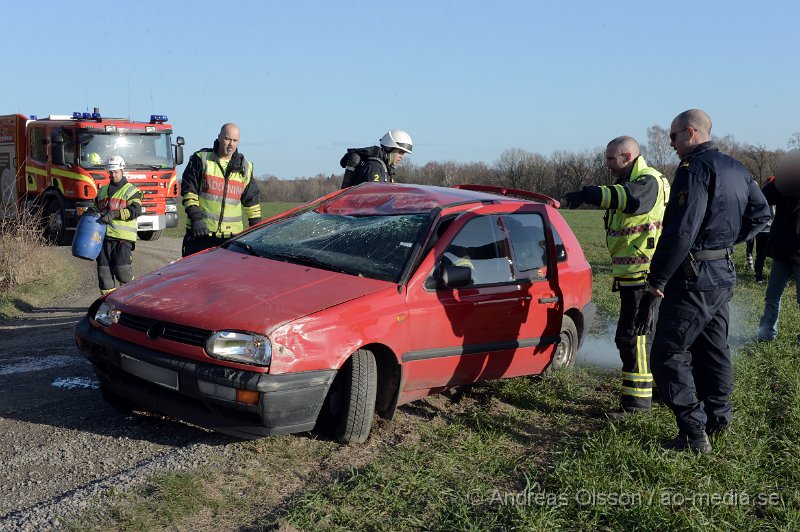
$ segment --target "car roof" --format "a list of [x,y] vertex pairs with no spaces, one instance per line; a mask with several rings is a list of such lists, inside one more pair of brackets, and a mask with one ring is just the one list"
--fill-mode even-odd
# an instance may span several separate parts
[[[479,202],[507,202],[534,203],[531,200],[505,196],[500,194],[515,192],[536,196],[540,203],[551,199],[537,194],[488,186],[474,186],[482,190],[471,190],[464,188],[452,188],[411,184],[385,183],[366,183],[348,189],[320,207],[319,211],[331,214],[388,215],[397,214],[427,213],[434,209],[456,204]],[[498,191],[492,194],[484,190]]]

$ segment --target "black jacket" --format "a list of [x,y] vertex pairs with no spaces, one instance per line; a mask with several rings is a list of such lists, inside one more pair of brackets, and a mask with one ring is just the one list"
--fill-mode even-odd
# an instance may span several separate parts
[[357,185],[366,182],[392,182],[393,168],[388,165],[388,153],[379,146],[371,146],[373,147],[348,149],[347,153],[343,157],[340,162],[341,167],[346,169],[351,165],[355,154],[359,161],[353,170],[346,170],[343,178],[342,189]]
[[800,197],[781,194],[773,181],[764,186],[763,192],[769,204],[775,206],[775,216],[770,230],[766,253],[769,257],[800,266]]
[[681,161],[672,184],[670,198],[665,214],[663,231],[652,260],[648,284],[663,291],[667,284],[690,290],[709,290],[735,286],[736,277],[732,261],[725,258],[699,262],[697,280],[687,279],[680,265],[691,251],[730,249],[736,244],[752,237],[771,219],[771,212],[764,195],[743,165],[731,157],[721,153],[713,143],[707,142],[699,145]]

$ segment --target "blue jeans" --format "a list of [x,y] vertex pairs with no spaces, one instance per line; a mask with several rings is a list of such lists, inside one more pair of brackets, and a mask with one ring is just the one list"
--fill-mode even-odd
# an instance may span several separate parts
[[[795,265],[781,260],[773,259],[771,270],[766,290],[764,314],[761,317],[758,336],[759,340],[766,341],[771,341],[775,339],[778,333],[777,325],[780,309],[782,295],[789,280],[793,277],[797,286],[795,288],[800,287],[800,265]],[[800,289],[798,289],[796,298],[799,306],[800,304]]]

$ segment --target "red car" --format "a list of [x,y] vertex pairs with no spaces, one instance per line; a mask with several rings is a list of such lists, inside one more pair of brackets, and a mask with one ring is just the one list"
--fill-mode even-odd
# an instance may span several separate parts
[[365,442],[375,414],[391,419],[397,406],[455,386],[486,380],[539,374],[548,369],[570,366],[594,316],[590,267],[579,244],[551,198],[531,192],[476,185],[447,188],[412,185],[369,183],[337,192],[273,218],[208,251],[184,258],[126,285],[94,303],[76,327],[77,346],[93,365],[104,396],[116,406],[139,407],[172,416],[224,433],[246,438],[311,430],[320,421],[332,426],[341,442]]

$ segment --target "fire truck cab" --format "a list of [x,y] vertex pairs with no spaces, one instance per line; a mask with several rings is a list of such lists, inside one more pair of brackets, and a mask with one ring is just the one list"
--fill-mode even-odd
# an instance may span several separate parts
[[79,216],[92,204],[100,188],[110,182],[104,163],[113,155],[121,155],[126,161],[125,176],[143,192],[143,213],[137,220],[139,237],[145,240],[156,240],[165,228],[177,226],[177,200],[179,189],[175,167],[183,163],[183,138],[178,136],[172,144],[172,129],[164,115],[151,115],[149,122],[139,122],[126,119],[102,117],[97,108],[94,113],[75,112],[71,115],[53,115],[40,119],[35,116],[13,115],[0,116],[0,217],[6,218],[16,215],[17,209],[36,207],[41,209],[44,234],[49,241],[58,244],[68,244],[72,241]]

